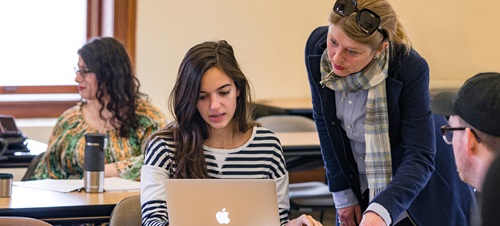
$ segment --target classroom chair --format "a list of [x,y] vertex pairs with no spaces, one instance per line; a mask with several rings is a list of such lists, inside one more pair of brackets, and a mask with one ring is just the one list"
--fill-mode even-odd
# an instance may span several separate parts
[[[322,182],[310,181],[312,182],[289,183],[289,194],[291,210],[303,211],[307,210],[318,211],[320,212],[320,222],[323,222],[324,212],[327,210],[335,211],[335,206],[331,192],[329,190],[328,185]],[[317,131],[315,123],[313,120],[304,116],[292,115],[270,115],[261,117],[255,120],[264,127],[276,132],[306,132]],[[322,164],[322,159],[320,162],[315,164]]]
[[17,217],[14,216],[10,217],[0,217],[0,226],[10,226],[14,225],[19,226],[50,226],[52,225],[48,223],[38,219],[25,217]]
[[31,180],[31,178],[33,175],[34,171],[36,168],[38,164],[43,156],[45,152],[43,152],[39,154],[32,159],[21,181],[26,181]]
[[140,195],[134,195],[136,196],[131,196],[124,199],[117,203],[112,212],[110,218],[110,222],[109,226],[126,226],[131,225],[129,226],[141,225],[142,219],[141,207],[140,200]]

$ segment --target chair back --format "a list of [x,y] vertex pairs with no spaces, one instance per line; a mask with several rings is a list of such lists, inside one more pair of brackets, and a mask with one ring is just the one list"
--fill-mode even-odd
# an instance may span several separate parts
[[38,164],[43,156],[45,152],[43,152],[39,154],[32,159],[21,181],[26,181],[31,180],[31,179],[36,168]]
[[304,116],[294,115],[271,115],[267,116],[263,116],[255,120],[259,123],[264,127],[269,129],[275,132],[305,132],[316,131],[316,126],[314,120]]
[[0,217],[0,226],[10,226],[14,225],[25,226],[50,226],[52,225],[48,223],[38,219],[25,217],[16,217],[12,216],[14,217]]
[[124,199],[117,203],[112,212],[110,218],[110,226],[124,226],[131,225],[129,226],[141,225],[142,221],[142,217],[140,199],[140,195],[136,195],[134,196],[128,197]]
[[[325,209],[335,211],[335,204],[331,193],[329,190],[328,185],[322,182],[304,182],[300,183],[289,183],[289,190],[290,206],[291,210],[307,211],[316,210],[320,211],[320,217],[319,219],[322,223]],[[274,132],[306,132],[317,131],[315,121],[305,116],[289,115],[269,115],[256,119],[262,126],[271,130]],[[288,171],[302,171],[312,168],[323,167],[323,161],[321,158],[315,159],[296,157],[296,158],[287,158],[287,165]],[[291,169],[291,165],[297,165]]]

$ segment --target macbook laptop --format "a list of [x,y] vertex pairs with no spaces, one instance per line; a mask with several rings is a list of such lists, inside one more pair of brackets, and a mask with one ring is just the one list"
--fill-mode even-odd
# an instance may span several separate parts
[[216,226],[224,225],[231,226],[276,226],[280,225],[275,181],[268,179],[168,179],[165,184],[168,215],[171,226],[199,225]]

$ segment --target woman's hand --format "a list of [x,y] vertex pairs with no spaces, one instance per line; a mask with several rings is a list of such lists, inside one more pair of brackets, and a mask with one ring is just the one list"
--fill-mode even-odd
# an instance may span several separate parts
[[287,226],[322,226],[322,224],[309,215],[303,214],[300,216],[290,221],[285,225]]
[[114,164],[115,163],[108,163],[110,164],[105,164],[104,176],[107,177],[118,177],[120,176],[119,172],[116,168]]
[[377,214],[374,212],[369,211],[365,213],[362,220],[360,224],[360,226],[366,225],[375,226],[385,226],[387,225],[385,221]]
[[355,205],[349,207],[337,209],[337,214],[338,214],[337,218],[341,226],[355,226],[359,224],[361,222],[362,216],[360,205]]

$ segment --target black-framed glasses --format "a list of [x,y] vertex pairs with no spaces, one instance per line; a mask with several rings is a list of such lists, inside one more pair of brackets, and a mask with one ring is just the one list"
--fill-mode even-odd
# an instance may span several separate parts
[[92,71],[90,71],[87,69],[81,69],[78,67],[74,67],[74,70],[75,74],[81,73],[80,74],[81,76],[85,78],[87,74],[92,73]]
[[385,35],[380,25],[381,19],[379,15],[368,9],[363,9],[359,10],[357,7],[357,3],[356,0],[337,0],[333,8],[334,12],[341,16],[345,17],[350,15],[355,12],[357,12],[356,23],[360,27],[362,31],[368,34],[372,34],[375,30],[379,30],[385,37]]
[[[443,125],[445,126],[441,126],[441,130],[444,141],[448,144],[452,144],[453,136],[453,131],[458,130],[464,130],[469,127],[452,127],[448,125]],[[481,139],[479,138],[474,130],[470,129],[473,134],[478,142],[479,144],[481,141]]]

